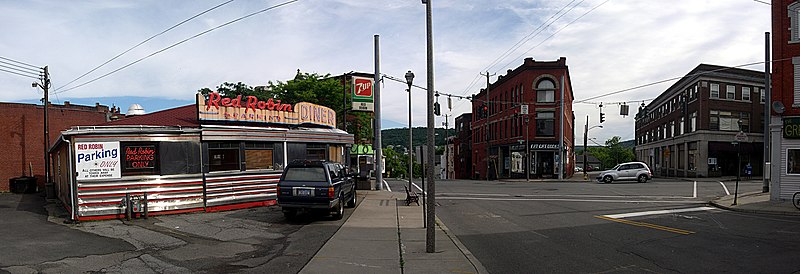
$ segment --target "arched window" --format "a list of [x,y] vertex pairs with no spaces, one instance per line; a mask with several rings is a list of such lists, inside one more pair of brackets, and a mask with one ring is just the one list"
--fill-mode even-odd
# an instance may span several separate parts
[[536,97],[537,103],[550,103],[555,102],[554,98],[555,90],[555,84],[552,80],[548,79],[543,79],[538,82],[536,86],[537,95]]

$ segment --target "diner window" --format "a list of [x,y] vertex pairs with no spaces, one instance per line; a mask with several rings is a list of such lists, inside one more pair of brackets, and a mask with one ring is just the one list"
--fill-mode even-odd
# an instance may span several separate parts
[[554,111],[541,111],[536,113],[536,136],[554,136],[554,126],[555,122],[554,117]]
[[274,152],[274,144],[266,142],[246,142],[244,154],[245,154],[245,170],[249,170],[266,169],[270,170],[274,169],[274,160],[273,156]]
[[213,142],[208,144],[209,164],[209,171],[217,171],[240,170],[240,161],[239,157],[240,149],[240,144],[237,142]]
[[159,156],[158,142],[120,142],[122,154],[122,165],[121,174],[126,176],[135,175],[160,175]]
[[161,175],[184,174],[194,174],[201,173],[200,167],[201,160],[200,147],[200,143],[194,142],[171,142],[165,141],[159,143],[159,149],[158,154],[160,159],[159,163],[160,165]]
[[307,144],[307,158],[310,160],[326,160],[326,144],[309,143],[311,144]]
[[751,100],[750,91],[751,91],[750,87],[742,87],[742,100],[746,101],[750,101]]
[[726,99],[735,100],[735,86],[731,85],[726,85]]
[[550,103],[555,102],[554,96],[555,92],[555,82],[549,79],[543,79],[537,83],[536,89],[537,91],[537,103]]
[[786,170],[787,174],[800,174],[800,149],[788,149],[787,152],[787,165]]
[[713,84],[712,82],[710,89],[710,98],[713,98],[718,99],[720,94],[719,95],[720,90],[719,88],[719,84]]

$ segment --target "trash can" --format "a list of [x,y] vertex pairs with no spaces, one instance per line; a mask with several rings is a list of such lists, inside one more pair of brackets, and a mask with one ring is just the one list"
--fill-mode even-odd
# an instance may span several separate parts
[[9,181],[9,188],[12,193],[35,193],[37,189],[37,185],[36,184],[37,178],[35,177],[22,176],[22,177],[11,178]]

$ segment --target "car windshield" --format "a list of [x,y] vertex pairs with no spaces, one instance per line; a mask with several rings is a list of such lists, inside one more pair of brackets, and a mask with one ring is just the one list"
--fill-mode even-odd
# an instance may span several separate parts
[[284,180],[291,181],[297,181],[320,182],[327,182],[326,174],[323,167],[295,167],[287,169]]

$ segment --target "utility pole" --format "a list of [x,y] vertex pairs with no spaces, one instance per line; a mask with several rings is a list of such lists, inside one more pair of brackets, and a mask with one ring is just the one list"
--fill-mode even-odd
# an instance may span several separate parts
[[426,234],[426,253],[435,253],[435,181],[433,177],[434,155],[435,155],[434,140],[435,135],[434,122],[434,115],[433,111],[434,105],[434,90],[433,43],[431,5],[431,0],[422,0],[426,7],[427,59],[427,140],[429,153],[427,159],[429,168],[426,173],[428,177],[428,192],[429,197],[426,202],[427,204],[427,214],[425,217],[427,221]]
[[763,194],[769,192],[769,184],[770,178],[767,174],[771,171],[770,142],[770,135],[769,126],[771,118],[771,90],[770,67],[771,63],[770,56],[770,32],[765,32],[765,85],[764,94],[765,98],[763,119],[764,123],[763,146],[763,156],[765,164],[762,173],[763,183],[762,190]]
[[587,154],[588,149],[587,145],[588,131],[588,123],[589,117],[587,114],[586,119],[586,121],[584,133],[583,152],[583,174],[584,180],[588,180],[587,167],[587,163],[588,159]]
[[373,85],[375,105],[374,109],[375,111],[374,133],[375,155],[376,158],[374,162],[376,177],[376,190],[382,190],[383,177],[382,170],[383,159],[381,133],[381,119],[380,82],[381,78],[380,73],[380,58],[379,35],[374,35],[375,66],[374,83]]
[[42,88],[44,93],[43,102],[43,113],[44,119],[43,123],[44,139],[44,168],[45,190],[47,198],[55,198],[55,190],[53,185],[50,181],[50,170],[49,147],[50,145],[48,112],[49,104],[49,94],[50,82],[48,66],[43,67],[43,73],[41,83],[34,83],[34,86],[38,85]]
[[489,104],[490,80],[489,76],[493,76],[496,74],[490,74],[487,70],[486,74],[481,73],[481,75],[486,76],[486,81],[487,85],[486,89],[485,102],[487,107],[486,111],[485,130],[486,157],[486,180],[489,181],[490,161],[489,134],[490,129],[489,126],[489,119],[490,113],[489,113],[492,108]]
[[445,122],[444,120],[443,124],[445,127],[445,164],[444,162],[445,168],[445,175],[443,179],[447,179],[449,176],[449,159],[450,161],[449,152],[449,146],[448,139],[449,135],[448,128],[449,124],[448,123],[448,119],[449,115],[445,113]]

